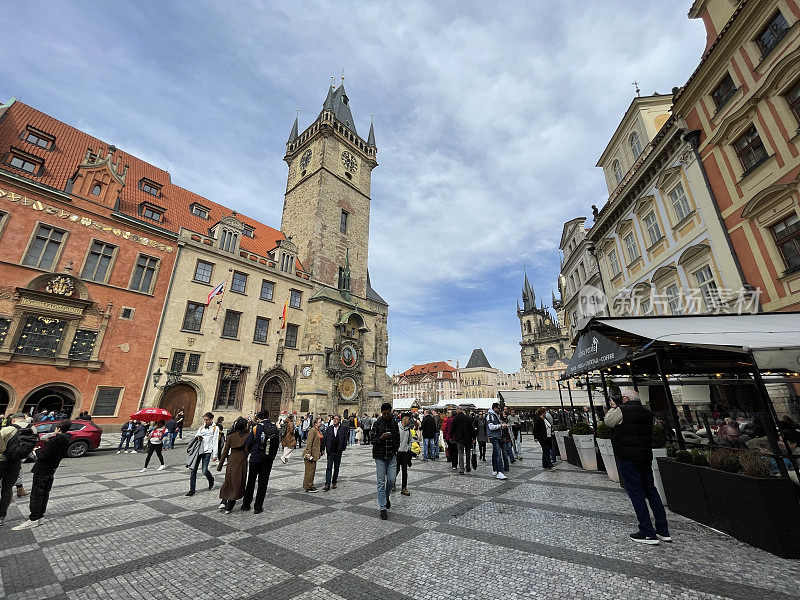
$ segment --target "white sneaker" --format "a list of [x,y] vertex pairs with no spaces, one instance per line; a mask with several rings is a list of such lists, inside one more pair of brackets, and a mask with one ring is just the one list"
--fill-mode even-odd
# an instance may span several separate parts
[[119,450],[115,453],[118,454],[123,453],[121,452],[123,451]]
[[498,472],[494,471],[492,471],[492,476],[495,477],[498,475]]
[[286,464],[287,464],[287,459],[283,456],[280,457],[280,458],[283,463]]
[[218,507],[218,511],[219,509],[221,511],[226,509],[226,502],[224,501],[222,501]]
[[142,473],[146,471],[147,469],[147,467],[145,467],[141,469],[140,472],[142,472]]
[[165,469],[167,467],[164,465],[160,465],[157,470],[157,471],[161,471]]
[[496,476],[498,480],[506,480],[507,478],[502,472],[498,472]]
[[28,520],[23,523],[12,528],[12,530],[22,530],[37,527],[40,525],[40,520],[34,521]]

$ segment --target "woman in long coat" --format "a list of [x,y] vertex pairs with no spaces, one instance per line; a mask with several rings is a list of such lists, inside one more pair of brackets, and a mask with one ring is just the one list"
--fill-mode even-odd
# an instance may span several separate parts
[[285,422],[281,426],[279,431],[281,436],[281,443],[283,447],[283,451],[281,456],[281,460],[285,465],[287,462],[289,457],[296,447],[294,415],[289,414]]
[[221,471],[227,457],[228,463],[223,484],[219,496],[221,500],[218,510],[225,510],[225,514],[230,514],[237,500],[243,498],[246,484],[248,463],[245,448],[245,443],[248,436],[247,420],[240,416],[235,422],[228,436],[222,452],[219,457],[217,471]]
[[309,430],[306,446],[303,452],[303,456],[305,465],[305,471],[303,485],[305,491],[311,493],[318,491],[314,484],[314,480],[317,463],[321,456],[324,450],[322,447],[322,435],[320,431],[320,427],[322,420],[321,418],[316,418],[313,427]]

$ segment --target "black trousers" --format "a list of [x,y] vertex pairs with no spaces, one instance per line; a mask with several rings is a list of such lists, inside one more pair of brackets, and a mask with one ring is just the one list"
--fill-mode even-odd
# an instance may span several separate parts
[[412,454],[409,450],[408,452],[397,452],[396,471],[398,474],[402,471],[402,480],[401,490],[406,489],[407,487],[408,473],[407,469],[411,464]]
[[154,444],[150,443],[152,444],[148,444],[146,457],[144,467],[147,468],[151,459],[153,453],[155,452],[159,460],[161,465],[164,465],[164,461],[162,451],[162,444]]
[[21,469],[22,461],[2,461],[0,464],[0,518],[5,518],[13,495],[13,489],[18,478]]
[[46,511],[50,493],[54,480],[54,473],[48,473],[44,474],[34,473],[30,495],[30,515],[29,519],[32,521],[37,521],[43,517]]
[[450,457],[450,461],[454,469],[458,467],[458,447],[457,443],[451,442],[447,442],[447,446]]
[[479,459],[483,461],[485,461],[486,454],[486,450],[487,442],[483,441],[479,441],[478,443],[479,451]]
[[365,429],[367,430],[363,430],[363,443],[366,445],[370,445],[371,441],[370,440],[371,429]]
[[[274,457],[267,457],[259,462],[249,462],[249,472],[244,496],[242,502],[242,507],[250,507],[255,489],[255,504],[254,508],[259,510],[263,509],[263,504],[274,459]],[[256,480],[259,482],[256,491]]]
[[335,452],[331,451],[327,456],[326,474],[325,483],[326,486],[337,483],[342,456],[342,452]]

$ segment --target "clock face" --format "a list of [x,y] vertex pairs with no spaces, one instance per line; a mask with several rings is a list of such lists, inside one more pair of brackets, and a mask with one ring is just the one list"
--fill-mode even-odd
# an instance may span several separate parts
[[311,376],[312,370],[310,366],[304,366],[301,371],[301,375],[305,378],[307,378]]
[[301,157],[299,165],[301,169],[306,169],[310,162],[312,154],[312,149],[307,149]]
[[343,165],[345,169],[351,173],[355,173],[357,169],[357,160],[353,154],[348,151],[343,151],[341,155],[342,166]]
[[356,381],[351,377],[347,376],[347,377],[342,378],[339,384],[339,393],[342,399],[347,400],[353,400],[356,396],[358,391],[358,387]]
[[346,367],[355,367],[358,357],[356,349],[352,345],[348,344],[342,347],[341,354],[341,360],[342,364]]

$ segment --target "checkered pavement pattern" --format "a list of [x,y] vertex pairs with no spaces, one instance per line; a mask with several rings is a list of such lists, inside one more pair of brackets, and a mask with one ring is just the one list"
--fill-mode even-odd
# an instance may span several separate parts
[[276,459],[262,515],[238,510],[228,515],[217,510],[223,473],[217,473],[215,490],[206,492],[200,475],[197,495],[187,498],[188,480],[184,448],[165,453],[168,469],[139,473],[144,456],[101,451],[61,463],[44,523],[36,529],[14,532],[10,528],[27,518],[27,499],[14,501],[0,533],[0,596],[9,600],[54,599],[88,600],[109,598],[189,600],[212,599],[378,600],[535,599],[624,599],[633,598],[777,600],[800,597],[800,561],[783,560],[675,515],[669,515],[674,542],[655,547],[633,544],[626,536],[637,528],[626,494],[602,473],[585,472],[560,462],[557,471],[543,471],[530,442],[523,459],[512,466],[508,481],[492,479],[490,455],[472,474],[460,475],[443,460],[425,463],[416,459],[409,473],[410,498],[393,493],[389,521],[379,520],[374,469],[370,447],[351,447],[345,452],[337,489],[323,493],[325,459],[320,462],[317,474],[318,495],[302,492],[302,461],[297,450],[286,465]]

